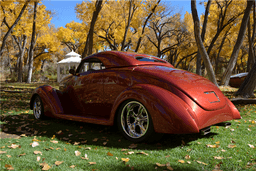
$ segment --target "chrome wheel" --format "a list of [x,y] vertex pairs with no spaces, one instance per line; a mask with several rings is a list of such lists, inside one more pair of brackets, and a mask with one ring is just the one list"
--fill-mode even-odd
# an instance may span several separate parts
[[42,114],[42,105],[41,101],[39,97],[36,97],[34,101],[33,112],[34,115],[36,119],[40,119]]
[[122,129],[125,133],[125,134],[134,139],[135,137],[135,139],[143,137],[147,132],[149,127],[149,115],[146,109],[142,104],[137,101],[130,101],[124,106],[121,112],[121,123]]

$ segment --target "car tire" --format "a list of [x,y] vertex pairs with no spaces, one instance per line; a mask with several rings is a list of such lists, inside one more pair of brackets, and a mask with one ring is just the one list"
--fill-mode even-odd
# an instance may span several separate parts
[[42,101],[40,97],[41,96],[36,95],[35,99],[34,97],[33,106],[33,114],[36,120],[37,119],[44,119],[46,118],[44,114],[44,109]]
[[130,100],[125,102],[124,102],[119,109],[118,115],[117,118],[117,125],[119,130],[123,135],[126,139],[135,143],[144,142],[152,142],[156,139],[152,138],[155,133],[152,120],[150,115],[148,111],[143,104],[138,101],[134,100]]

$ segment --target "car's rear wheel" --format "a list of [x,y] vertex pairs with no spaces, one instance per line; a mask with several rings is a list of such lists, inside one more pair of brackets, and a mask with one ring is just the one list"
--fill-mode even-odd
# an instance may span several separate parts
[[153,123],[151,117],[149,113],[143,104],[139,102],[134,100],[130,100],[122,104],[119,111],[117,121],[118,127],[119,129],[125,137],[127,139],[133,142],[140,142],[149,140],[151,136],[154,132]]
[[44,109],[42,101],[40,97],[40,96],[37,95],[34,100],[33,103],[33,113],[35,118],[38,119],[43,119],[45,118],[44,113]]

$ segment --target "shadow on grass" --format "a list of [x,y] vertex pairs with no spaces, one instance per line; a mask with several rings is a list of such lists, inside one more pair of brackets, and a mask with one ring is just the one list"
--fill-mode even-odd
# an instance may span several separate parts
[[[95,145],[108,147],[121,148],[128,148],[132,143],[124,138],[117,130],[115,126],[105,126],[86,123],[58,119],[36,120],[33,115],[29,114],[21,114],[17,115],[2,116],[1,121],[5,123],[1,126],[3,134],[2,132],[1,138],[5,138],[5,134],[15,135],[20,136],[25,134],[27,137],[39,136],[51,138],[55,135],[55,138],[59,140],[67,143],[83,145]],[[156,150],[161,150],[178,147],[182,148],[192,141],[202,138],[210,138],[217,134],[211,133],[209,135],[203,136],[199,134],[179,135],[173,135],[165,134],[162,139],[155,143],[148,144],[144,143],[138,144],[138,149]],[[107,141],[107,144],[103,143]]]

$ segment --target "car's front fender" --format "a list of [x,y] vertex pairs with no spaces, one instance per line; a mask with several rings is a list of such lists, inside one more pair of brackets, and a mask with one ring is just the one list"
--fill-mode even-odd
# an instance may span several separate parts
[[35,89],[32,95],[30,102],[30,109],[33,109],[33,103],[34,99],[36,96],[37,95],[40,97],[43,103],[44,108],[44,112],[45,116],[55,117],[55,114],[59,114],[63,113],[63,108],[61,104],[57,90],[52,87],[48,85],[43,85],[45,86],[41,86]]
[[191,116],[190,112],[192,112],[191,108],[181,99],[176,95],[167,90],[153,85],[145,84],[139,84],[125,90],[119,95],[114,104],[111,113],[111,120],[114,121],[114,115],[118,113],[119,108],[125,101],[133,99],[138,101],[142,103],[146,107],[150,114],[152,118],[155,132],[162,133],[180,134],[185,133],[198,133],[199,129],[195,121]]

